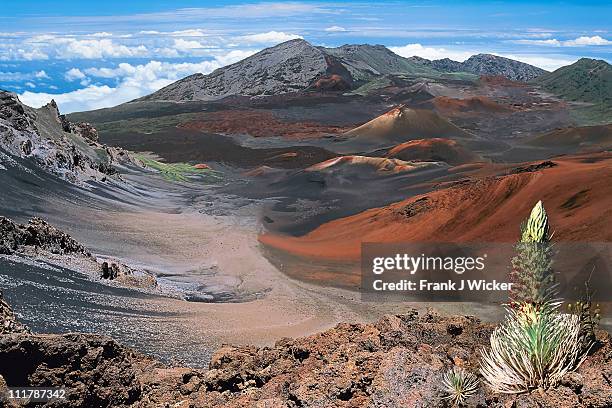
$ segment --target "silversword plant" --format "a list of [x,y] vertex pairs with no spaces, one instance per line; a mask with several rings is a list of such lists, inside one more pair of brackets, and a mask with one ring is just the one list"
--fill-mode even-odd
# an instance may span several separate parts
[[540,200],[533,208],[529,217],[521,226],[521,237],[516,246],[517,255],[512,260],[512,271],[511,276],[513,283],[513,289],[510,295],[510,306],[519,306],[523,303],[531,303],[538,305],[555,300],[556,289],[555,278],[552,266],[552,249],[550,231],[547,214]]
[[479,382],[477,377],[461,367],[456,366],[444,373],[442,380],[443,390],[446,395],[442,398],[448,400],[457,406],[463,404],[467,398],[477,393]]
[[520,309],[509,308],[509,314],[504,322],[494,330],[490,340],[491,349],[483,351],[480,371],[486,382],[494,391],[502,393],[521,393],[536,388],[546,388],[557,385],[565,374],[578,368],[587,356],[588,350],[584,349],[581,337],[581,324],[578,315],[559,313],[560,303],[550,303],[537,306],[525,302]]
[[480,371],[486,382],[494,391],[502,393],[521,393],[536,388],[546,388],[557,385],[565,374],[578,368],[586,357],[592,343],[585,345],[584,329],[581,319],[578,315],[561,313],[559,309],[562,302],[558,300],[552,264],[548,218],[541,201],[532,209],[530,216],[521,229],[521,237],[517,247],[517,256],[512,260],[514,281],[518,284],[511,297],[506,320],[495,329],[491,336],[489,349],[482,352]]

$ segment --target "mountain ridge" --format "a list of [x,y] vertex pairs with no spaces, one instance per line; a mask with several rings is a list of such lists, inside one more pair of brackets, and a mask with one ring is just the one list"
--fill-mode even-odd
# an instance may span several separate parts
[[315,46],[302,39],[294,39],[273,46],[235,63],[219,68],[207,75],[199,73],[188,76],[136,101],[210,101],[238,95],[256,97],[311,90],[330,90],[343,91],[355,88],[375,79],[388,75],[434,76],[451,72],[469,72],[481,75],[503,75],[509,79],[527,81],[547,72],[536,67],[506,58],[483,54],[471,57],[462,63],[447,59],[432,61],[417,57],[406,58],[396,54],[383,45],[355,44],[348,44],[333,48]]
[[562,67],[550,73],[543,75],[535,80],[534,82],[540,85],[546,90],[571,101],[576,101],[607,105],[608,106],[612,105],[612,65],[603,60],[587,58],[582,58],[572,64]]
[[429,60],[421,57],[415,56],[407,58],[415,63],[432,68],[438,71],[445,72],[466,72],[481,75],[499,75],[511,80],[525,82],[532,80],[547,73],[547,71],[526,63],[495,55],[482,53],[474,55],[462,62],[455,61],[448,58],[433,60]]

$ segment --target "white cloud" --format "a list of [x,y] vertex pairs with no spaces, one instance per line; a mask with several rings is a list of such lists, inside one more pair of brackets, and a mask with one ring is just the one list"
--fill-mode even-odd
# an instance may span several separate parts
[[29,78],[30,77],[26,74],[18,72],[4,72],[0,71],[0,81],[12,82],[19,81]]
[[218,62],[223,66],[231,64],[239,61],[253,55],[257,51],[251,50],[233,50],[228,53],[223,55],[216,56],[215,59]]
[[186,30],[168,31],[163,32],[155,30],[149,30],[139,31],[139,34],[144,35],[148,35],[180,37],[204,37],[208,35],[206,31],[202,29],[184,29]]
[[159,48],[155,50],[155,55],[159,57],[170,58],[177,58],[181,56],[181,54],[174,48],[169,48],[165,47],[167,48]]
[[37,60],[53,58],[62,59],[73,59],[77,58],[90,59],[108,58],[131,57],[139,57],[148,55],[148,49],[143,44],[129,45],[118,43],[109,38],[91,38],[96,36],[103,37],[101,32],[81,38],[77,38],[73,36],[59,36],[48,34],[36,35],[23,41],[23,47],[16,50],[9,49],[8,58],[27,60]]
[[67,39],[63,41],[64,47],[58,51],[58,57],[63,58],[81,58],[90,59],[112,57],[110,58],[125,57],[132,57],[143,56],[147,54],[147,48],[143,45],[132,47],[116,43],[109,39],[95,40],[83,40]]
[[201,37],[206,36],[206,32],[204,30],[200,29],[186,29],[188,30],[184,30],[174,31],[166,34],[181,37]]
[[307,14],[332,14],[336,12],[331,9],[320,5],[297,1],[273,2],[264,1],[259,3],[232,5],[217,7],[212,7],[184,8],[168,12],[149,13],[145,14],[116,16],[109,17],[105,16],[94,17],[89,20],[99,22],[109,20],[112,18],[133,22],[143,18],[146,21],[166,22],[187,21],[195,21],[199,22],[203,19],[249,19],[278,18],[294,16],[303,16]]
[[334,25],[335,26],[331,26],[324,29],[324,31],[329,32],[343,32],[347,31],[345,28],[340,26]]
[[533,38],[548,38],[552,37],[552,33],[551,33],[547,30],[541,31],[537,29],[534,29],[530,30],[526,30],[531,32],[524,34],[528,37]]
[[282,32],[272,31],[267,32],[255,34],[242,36],[236,38],[237,40],[249,43],[253,43],[274,44],[283,42],[288,41],[294,39],[302,39],[303,37],[299,35],[295,34],[291,34]]
[[118,84],[114,87],[103,85],[90,84],[86,82],[82,83],[85,88],[61,94],[39,93],[26,91],[20,95],[20,99],[29,106],[38,107],[48,103],[51,99],[55,99],[62,112],[66,113],[114,106],[140,97],[151,93],[179,79],[198,72],[206,74],[224,65],[242,59],[254,51],[234,50],[226,54],[217,56],[213,59],[196,63],[175,63],[152,61],[146,64],[134,65],[127,63],[120,63],[114,68],[90,68],[83,71],[76,68],[69,70],[75,79],[80,79],[79,71],[83,76],[83,80],[87,81],[86,75],[96,78],[116,79]]
[[28,87],[33,89],[37,87],[36,86],[34,83],[30,82],[26,82],[25,85]]
[[35,72],[35,77],[39,79],[50,79],[50,78],[47,73],[43,70],[42,70]]
[[45,43],[51,41],[52,41],[58,38],[56,35],[48,34],[40,34],[32,37],[26,40],[26,42],[31,43]]
[[606,39],[600,36],[596,35],[597,36],[582,36],[575,39],[570,40],[562,41],[556,39],[540,40],[534,40],[524,39],[513,41],[515,43],[521,44],[536,45],[540,45],[562,47],[569,47],[592,46],[599,46],[612,45],[612,41]]
[[[124,89],[112,88],[108,86],[93,86],[62,94],[38,93],[27,91],[19,95],[20,100],[27,105],[34,107],[39,107],[48,103],[51,99],[55,99],[60,106],[62,112],[67,113],[74,111],[86,109],[94,109],[99,107],[112,106],[114,102],[121,103],[131,93],[129,89]],[[108,106],[103,102],[107,100]]]
[[443,48],[426,47],[418,43],[412,43],[414,44],[409,44],[399,47],[389,47],[390,50],[399,55],[405,57],[417,56],[431,60],[447,58],[458,61],[463,61],[475,53],[474,52],[451,50]]
[[569,65],[574,63],[576,59],[569,56],[561,55],[553,55],[545,56],[525,54],[510,54],[502,53],[504,54],[492,53],[495,55],[501,56],[526,63],[549,71],[553,71],[563,66]]
[[538,40],[526,40],[522,39],[524,40],[520,40],[512,41],[519,44],[541,45],[556,46],[561,46],[562,42],[556,39]]
[[106,32],[98,32],[96,33],[91,34],[88,36],[95,37],[111,37],[113,34]]
[[49,55],[37,48],[32,48],[34,49],[26,50],[22,49],[18,49],[16,55],[17,59],[22,59],[30,61],[33,60],[45,60],[49,59]]
[[85,74],[79,69],[77,68],[72,68],[64,74],[64,78],[68,81],[72,81],[85,78]]
[[174,48],[179,51],[188,52],[195,49],[201,49],[204,47],[200,42],[192,40],[185,40],[181,38],[174,40]]
[[611,45],[612,41],[605,39],[600,36],[595,36],[589,37],[585,36],[581,36],[573,40],[565,41],[563,45],[570,46],[592,46]]
[[27,72],[6,72],[0,71],[0,81],[11,82],[19,82],[38,79],[50,79],[44,70],[33,72],[25,73]]

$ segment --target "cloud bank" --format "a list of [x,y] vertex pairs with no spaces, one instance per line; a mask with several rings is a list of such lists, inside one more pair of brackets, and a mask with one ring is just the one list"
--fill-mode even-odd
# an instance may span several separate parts
[[[127,63],[121,63],[114,67],[91,68],[83,70],[72,68],[65,73],[65,79],[85,81],[80,84],[87,84],[85,88],[63,93],[38,93],[27,90],[18,96],[22,102],[33,107],[40,107],[54,99],[58,104],[62,112],[66,113],[96,109],[115,106],[149,94],[179,79],[198,72],[206,74],[224,65],[235,62],[255,52],[256,51],[233,51],[227,54],[214,59],[195,63],[175,63],[155,61],[151,61],[145,64],[135,65]],[[94,83],[88,84],[99,78],[116,80],[117,86],[102,85]]]
[[600,46],[612,45],[612,41],[606,39],[598,35],[593,36],[581,36],[577,38],[570,40],[561,41],[554,38],[552,39],[538,40],[524,39],[513,41],[518,44],[539,45],[545,46],[568,47]]

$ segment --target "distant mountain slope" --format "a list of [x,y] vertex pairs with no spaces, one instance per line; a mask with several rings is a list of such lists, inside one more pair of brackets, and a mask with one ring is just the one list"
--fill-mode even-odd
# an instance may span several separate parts
[[500,75],[512,80],[527,81],[547,72],[538,68],[521,62],[486,54],[476,55],[461,63],[447,59],[432,61],[417,57],[407,58],[401,57],[382,45],[345,45],[335,48],[316,47],[301,38],[285,42],[263,50],[241,61],[218,69],[207,75],[195,74],[171,84],[152,94],[139,99],[155,101],[211,101],[234,95],[255,96],[273,95],[313,89],[319,89],[343,91],[354,89],[371,81],[393,74],[429,77],[438,77],[441,73],[464,72],[480,75]]
[[597,104],[612,105],[612,66],[605,61],[586,58],[582,58],[573,64],[558,69],[553,72],[543,75],[534,81],[541,85],[545,90],[572,101],[576,101],[589,102]]
[[570,147],[576,150],[585,150],[608,149],[612,148],[612,125],[606,125],[577,127],[571,127],[552,130],[543,134],[538,135],[527,142],[527,145],[540,146]]
[[431,68],[416,64],[398,55],[381,45],[347,45],[336,48],[316,47],[304,40],[296,39],[263,50],[241,61],[216,70],[209,75],[193,74],[139,100],[160,100],[177,101],[200,100],[214,100],[233,95],[264,96],[299,91],[311,88],[329,88],[345,90],[386,74],[395,73],[419,75],[436,74]]
[[171,100],[175,101],[196,100],[215,100],[231,95],[267,95],[301,90],[307,87],[316,79],[326,74],[333,62],[328,60],[324,52],[305,41],[297,39],[285,42],[273,47],[265,49],[241,61],[216,70],[209,75],[195,74],[173,83],[142,99],[147,100]]
[[354,80],[361,81],[371,80],[372,78],[387,74],[394,74],[401,73],[406,74],[427,75],[436,74],[435,70],[412,61],[407,58],[401,57],[382,45],[374,45],[362,44],[360,45],[345,45],[335,48],[319,48],[324,52],[335,57],[347,68]]
[[466,72],[478,75],[487,75],[502,76],[510,80],[527,82],[547,73],[545,70],[522,62],[502,57],[489,54],[477,54],[462,62],[453,61],[447,58],[433,61],[418,57],[414,57],[408,58],[411,62],[419,64],[441,72]]
[[441,59],[437,60],[430,60],[417,56],[413,56],[406,59],[410,60],[410,61],[423,66],[426,66],[441,72],[459,72],[463,71],[463,67],[461,62],[454,61],[448,58]]

